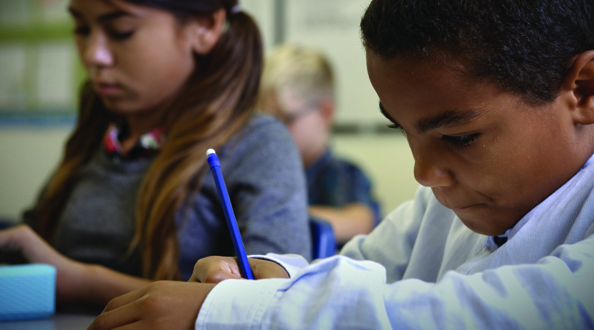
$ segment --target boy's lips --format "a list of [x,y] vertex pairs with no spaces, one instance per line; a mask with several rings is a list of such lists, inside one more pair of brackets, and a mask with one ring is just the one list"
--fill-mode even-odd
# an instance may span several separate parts
[[476,212],[480,210],[482,211],[480,212],[484,212],[488,209],[485,208],[488,208],[488,204],[482,203],[475,203],[477,204],[466,205],[468,206],[455,207],[449,208],[455,212],[464,212],[462,213],[471,212]]
[[466,210],[475,207],[480,206],[486,204],[480,203],[449,203],[443,200],[444,199],[437,198],[440,203],[447,208],[456,211]]
[[470,206],[456,207],[450,208],[453,210],[463,210],[468,209],[474,206],[477,206],[475,205],[468,205]]

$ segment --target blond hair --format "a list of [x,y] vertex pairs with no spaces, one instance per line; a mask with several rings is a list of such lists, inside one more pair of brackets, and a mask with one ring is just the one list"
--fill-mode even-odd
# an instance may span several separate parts
[[324,99],[334,100],[334,79],[331,66],[327,58],[319,51],[315,49],[296,45],[283,45],[275,49],[267,55],[261,85],[261,95],[260,102],[272,96],[282,103],[283,94],[289,93],[296,98],[305,102],[312,103],[319,102]]

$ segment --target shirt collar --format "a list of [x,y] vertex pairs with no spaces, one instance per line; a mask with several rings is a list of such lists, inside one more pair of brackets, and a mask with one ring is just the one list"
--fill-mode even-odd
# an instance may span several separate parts
[[[503,235],[495,236],[489,236],[487,244],[493,248],[500,247],[507,242],[510,235],[513,236],[526,222],[531,217],[527,216],[535,210],[533,209],[525,216],[513,227],[507,230]],[[578,171],[576,175],[589,166],[594,162],[594,153]],[[535,209],[541,205],[542,203],[535,207]],[[553,193],[554,195],[557,191]]]
[[122,160],[120,159],[132,160],[144,158],[148,157],[158,152],[162,147],[165,140],[165,131],[163,127],[156,127],[141,135],[138,141],[126,155],[122,154],[123,147],[122,149],[121,141],[128,135],[128,126],[124,123],[113,123],[109,125],[103,139],[103,146],[104,150],[112,160]]

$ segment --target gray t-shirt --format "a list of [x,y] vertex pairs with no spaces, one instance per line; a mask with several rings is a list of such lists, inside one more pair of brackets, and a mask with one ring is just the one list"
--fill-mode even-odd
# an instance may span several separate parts
[[[311,240],[308,223],[305,181],[298,152],[291,137],[283,125],[270,117],[256,114],[248,125],[231,141],[217,152],[226,184],[246,250],[247,254],[262,254],[270,252],[299,254],[311,259]],[[78,181],[63,211],[57,228],[54,246],[59,252],[72,259],[87,263],[99,264],[130,275],[141,276],[141,264],[138,250],[131,255],[126,254],[135,231],[135,208],[138,188],[152,159],[113,161],[102,149],[97,151],[90,161],[82,170]],[[188,279],[197,260],[210,255],[234,256],[234,250],[213,179],[209,170],[206,175],[199,193],[181,207],[176,216],[177,234],[180,250],[179,268],[183,279]],[[35,228],[35,212],[26,212],[25,221]]]

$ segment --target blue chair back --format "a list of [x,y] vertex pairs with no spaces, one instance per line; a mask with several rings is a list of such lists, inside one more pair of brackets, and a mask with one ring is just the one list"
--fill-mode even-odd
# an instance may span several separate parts
[[312,233],[313,253],[313,259],[325,258],[332,256],[336,254],[336,242],[333,230],[331,224],[327,221],[316,217],[310,216],[310,229]]
[[0,230],[9,228],[17,224],[17,222],[12,220],[10,220],[6,218],[0,218]]

